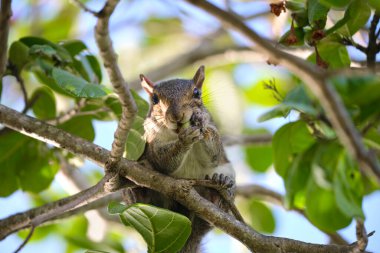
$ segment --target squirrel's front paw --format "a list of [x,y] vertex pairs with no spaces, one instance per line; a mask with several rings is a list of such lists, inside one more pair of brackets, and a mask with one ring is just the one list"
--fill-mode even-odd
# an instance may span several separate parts
[[228,176],[226,176],[223,174],[214,173],[211,179],[209,175],[206,175],[205,178],[207,180],[211,180],[215,183],[219,185],[224,187],[229,188],[233,187],[235,183],[233,179],[232,179]]
[[205,128],[208,122],[208,118],[206,113],[205,113],[200,110],[195,110],[190,120],[191,126],[195,126],[201,129],[202,131]]
[[199,127],[189,126],[191,127],[186,128],[181,130],[179,134],[179,140],[183,143],[189,145],[203,139],[203,135],[202,135]]

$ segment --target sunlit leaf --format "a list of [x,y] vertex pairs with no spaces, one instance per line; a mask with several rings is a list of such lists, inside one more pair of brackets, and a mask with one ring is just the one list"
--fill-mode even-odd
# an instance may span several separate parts
[[128,223],[138,231],[148,245],[148,252],[153,253],[157,252],[168,253],[178,252],[184,245],[191,232],[191,221],[186,217],[177,213],[165,209],[143,204],[134,204],[121,214],[128,222]]
[[263,202],[253,199],[249,201],[250,220],[251,224],[254,229],[260,232],[265,233],[273,233],[275,229],[275,220],[272,211]]
[[70,72],[57,68],[53,68],[52,76],[58,85],[71,94],[77,97],[94,98],[102,97],[106,95],[106,89],[102,86],[95,84],[90,83],[83,79],[70,73]]
[[29,53],[29,48],[21,42],[20,41],[16,41],[12,43],[9,49],[9,58],[10,62],[16,66],[18,71],[21,71],[22,69],[28,61]]
[[[324,61],[328,63],[328,68],[330,69],[334,69],[345,68],[349,67],[351,62],[346,46],[336,42],[324,42],[326,43],[322,43],[318,44],[318,51],[320,55],[320,56],[323,60]],[[314,63],[316,63],[316,54],[314,53],[308,57],[308,60]]]
[[273,140],[274,164],[276,171],[280,176],[285,177],[287,170],[293,159],[293,155],[304,151],[312,145],[315,141],[315,140],[308,130],[306,123],[299,121],[295,121],[287,124],[278,129],[274,135]]
[[120,214],[124,212],[128,207],[118,202],[110,202],[108,205],[108,206],[107,210],[109,214]]
[[[335,232],[336,230],[341,229],[349,225],[351,221],[351,218],[347,216],[341,211],[337,205],[335,195],[331,185],[322,186],[316,182],[324,180],[320,178],[315,178],[314,180],[310,180],[307,191],[306,200],[306,208],[305,212],[310,221],[317,227],[325,231],[331,232]],[[322,175],[318,172],[316,177],[322,177]]]
[[36,99],[35,100],[32,107],[33,112],[37,118],[42,119],[51,119],[55,117],[56,115],[56,103],[54,95],[50,89],[46,87],[41,87],[37,89],[33,92],[32,99]]

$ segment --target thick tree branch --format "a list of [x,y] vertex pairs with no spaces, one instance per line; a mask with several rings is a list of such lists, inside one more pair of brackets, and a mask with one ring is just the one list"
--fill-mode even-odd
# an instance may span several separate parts
[[[113,48],[111,39],[109,35],[109,19],[119,1],[117,0],[108,0],[98,15],[98,20],[95,29],[95,38],[106,69],[115,92],[118,96],[122,106],[122,114],[118,124],[117,130],[115,132],[110,159],[110,163],[113,164],[120,160],[124,152],[127,135],[131,127],[137,111],[137,107],[129,88],[122,75],[119,67],[117,63],[117,56]],[[111,169],[114,165],[110,165]]]
[[12,15],[11,4],[11,0],[1,0],[0,11],[0,77],[1,79],[5,71],[7,59],[7,52],[8,52],[7,48],[8,42],[9,28],[9,24],[10,18]]
[[[289,239],[261,235],[248,226],[238,221],[230,215],[223,212],[213,204],[201,197],[196,190],[192,188],[190,181],[171,178],[139,164],[122,158],[118,163],[121,175],[141,186],[153,189],[173,198],[212,224],[220,228],[243,243],[253,252],[307,252],[311,253],[322,252],[350,252],[354,246],[324,245],[306,243]],[[14,110],[0,104],[0,123],[24,134],[32,137],[52,144],[58,147],[62,147],[71,152],[83,155],[89,159],[104,167],[109,156],[110,152],[96,145],[77,137],[75,137],[61,130],[25,115],[21,114]],[[60,201],[48,204],[48,208],[35,208],[38,210],[32,212],[35,221],[39,224],[57,216],[55,210],[60,210],[64,207],[71,207],[68,210],[72,209],[80,203],[85,203],[84,196],[88,197],[99,198],[97,194],[102,182],[87,190],[86,194],[82,192]],[[23,213],[17,214],[0,221],[0,238],[4,238],[11,233],[23,228],[30,226],[30,216],[27,215],[28,211]],[[88,194],[92,191],[92,195]]]
[[279,50],[262,38],[235,15],[233,15],[204,0],[185,0],[188,2],[199,7],[217,18],[225,24],[235,29],[248,38],[251,42],[255,43],[255,48],[270,58],[270,61],[282,65],[300,77],[308,87],[315,95],[319,100],[334,128],[341,142],[358,161],[362,170],[366,174],[374,174],[380,183],[380,168],[377,159],[367,150],[362,142],[361,138],[352,121],[339,96],[327,78],[326,72],[320,68],[302,59]]

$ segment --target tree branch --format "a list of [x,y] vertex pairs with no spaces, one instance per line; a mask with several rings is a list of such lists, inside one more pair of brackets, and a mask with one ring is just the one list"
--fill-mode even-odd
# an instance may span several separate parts
[[95,38],[106,69],[110,78],[110,80],[113,86],[114,90],[118,96],[122,106],[122,114],[114,135],[114,140],[112,144],[112,150],[110,156],[111,169],[121,158],[125,149],[125,144],[129,130],[131,129],[134,118],[137,112],[137,107],[129,88],[122,75],[119,67],[117,63],[117,56],[113,48],[111,39],[109,35],[109,19],[119,1],[117,0],[108,0],[98,15],[98,20],[95,29]]
[[11,4],[11,0],[1,0],[0,11],[0,78],[2,78],[6,68],[7,56],[7,51],[8,53],[7,46],[8,44],[9,26],[10,17],[12,16]]
[[279,50],[263,39],[236,16],[231,14],[204,0],[185,0],[188,2],[202,9],[211,14],[227,25],[228,25],[247,37],[250,41],[254,43],[257,50],[269,57],[270,61],[284,66],[297,75],[320,100],[320,102],[332,124],[341,142],[358,161],[363,173],[369,175],[374,174],[378,182],[380,182],[380,168],[377,159],[367,150],[362,142],[361,138],[352,121],[339,96],[327,78],[326,72],[322,69],[300,58]]
[[379,22],[379,17],[380,16],[375,13],[373,16],[370,27],[368,37],[369,35],[368,41],[368,45],[366,49],[367,61],[367,67],[373,71],[374,72],[375,72],[376,62],[376,56],[378,51],[377,48],[377,44],[376,29]]
[[[195,189],[193,189],[189,180],[175,179],[161,174],[154,170],[148,168],[137,163],[122,158],[118,163],[121,175],[141,186],[149,188],[160,192],[174,199],[212,224],[220,228],[243,243],[253,252],[307,252],[311,253],[328,252],[350,252],[354,246],[352,245],[346,246],[311,244],[289,239],[261,235],[248,226],[238,221],[230,215],[222,211],[213,204],[200,196]],[[0,123],[24,134],[65,149],[76,154],[83,155],[98,164],[104,167],[109,156],[110,152],[94,144],[80,138],[71,135],[61,130],[25,115],[21,114],[14,110],[0,104]],[[39,224],[57,216],[56,210],[62,211],[63,207],[67,211],[88,200],[89,196],[93,198],[101,198],[95,194],[102,188],[103,181],[88,190],[59,201],[47,204],[48,208],[44,207],[37,208],[26,212],[14,215],[0,221],[0,238],[2,239],[11,233],[23,228],[30,226],[30,218],[32,217],[35,221],[39,221],[32,224]],[[86,195],[87,199],[83,199]]]
[[270,134],[257,134],[255,135],[226,135],[222,137],[223,144],[227,146],[238,145],[246,145],[244,146],[255,144],[253,145],[257,145],[270,144],[272,141],[272,135]]
[[[284,201],[284,197],[280,194],[272,190],[271,190],[259,185],[251,184],[253,185],[249,185],[239,186],[237,188],[236,194],[241,196],[245,198],[258,197],[263,200],[268,202],[282,207],[285,208]],[[347,245],[348,243],[342,236],[337,233],[333,233],[329,232],[321,231],[329,236],[332,242],[341,245]],[[292,209],[291,210],[295,211],[306,218],[307,220],[307,218],[303,210],[296,208]]]

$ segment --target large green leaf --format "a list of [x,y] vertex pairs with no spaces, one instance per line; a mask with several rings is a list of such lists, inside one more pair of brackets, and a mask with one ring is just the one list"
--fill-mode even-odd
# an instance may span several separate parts
[[288,169],[284,180],[286,192],[285,199],[285,204],[286,208],[291,209],[294,207],[300,208],[304,208],[305,204],[305,193],[307,184],[310,178],[312,162],[315,150],[315,144],[313,146],[300,155],[296,156],[291,165]]
[[[323,61],[327,62],[328,64],[329,69],[349,68],[351,62],[346,46],[343,45],[337,42],[332,42],[322,41],[317,46],[319,54]],[[314,53],[308,57],[308,60],[314,63],[316,63],[316,54]]]
[[364,214],[362,208],[362,200],[364,193],[364,188],[362,179],[361,174],[357,167],[350,158],[346,156],[345,152],[341,152],[340,156],[338,157],[338,161],[336,174],[334,178],[333,185],[334,190],[337,204],[340,209],[347,217],[356,218],[360,218],[364,219]]
[[33,94],[32,96],[32,100],[36,100],[35,101],[32,107],[33,112],[37,118],[42,119],[51,119],[55,117],[56,115],[56,103],[55,98],[53,93],[49,88],[45,87],[41,87],[37,89],[36,89]]
[[258,172],[263,172],[267,171],[270,165],[272,165],[273,161],[273,149],[271,144],[268,144],[264,145],[250,146],[245,148],[246,161],[252,170]]
[[16,132],[10,132],[0,138],[0,162],[1,166],[0,173],[0,177],[2,180],[2,187],[0,187],[0,196],[7,196],[20,188],[26,191],[39,192],[45,189],[49,186],[58,170],[58,165],[51,150],[43,143],[39,142]]
[[95,137],[95,132],[94,128],[92,124],[92,117],[88,116],[81,116],[79,117],[75,117],[69,120],[58,126],[60,128],[68,132],[85,139],[91,141],[93,141]]
[[277,172],[280,176],[285,177],[287,170],[292,162],[295,155],[304,151],[310,147],[315,141],[313,137],[310,133],[305,122],[301,121],[295,121],[287,124],[283,126],[274,134],[273,141],[274,161],[274,165]]
[[80,77],[74,75],[67,71],[57,68],[53,68],[52,72],[52,76],[58,85],[66,91],[73,95],[77,97],[93,98],[97,98],[102,97],[106,95],[106,89],[102,86],[95,84],[90,83]]
[[369,6],[368,5],[367,1],[359,0],[353,0],[351,4],[349,6],[344,16],[348,16],[349,18],[345,25],[341,28],[340,28],[338,32],[345,36],[351,36],[355,34],[358,30],[364,27],[368,20],[371,14],[371,10]]
[[314,180],[310,180],[307,190],[306,199],[306,208],[305,212],[310,221],[317,227],[325,231],[330,232],[335,232],[336,230],[341,229],[349,225],[352,219],[346,215],[341,211],[336,202],[336,198],[331,184],[330,184],[323,178],[323,174],[320,168],[315,167],[316,171]]
[[264,233],[273,233],[275,229],[275,220],[272,211],[262,202],[255,199],[251,199],[249,203],[250,221],[253,228],[258,231]]
[[171,253],[178,252],[184,245],[191,232],[191,221],[186,217],[177,213],[164,209],[144,204],[136,204],[129,206],[126,210],[122,207],[113,205],[109,209],[113,214],[118,213],[121,215],[122,219],[124,219],[141,234],[148,246],[148,253]]

